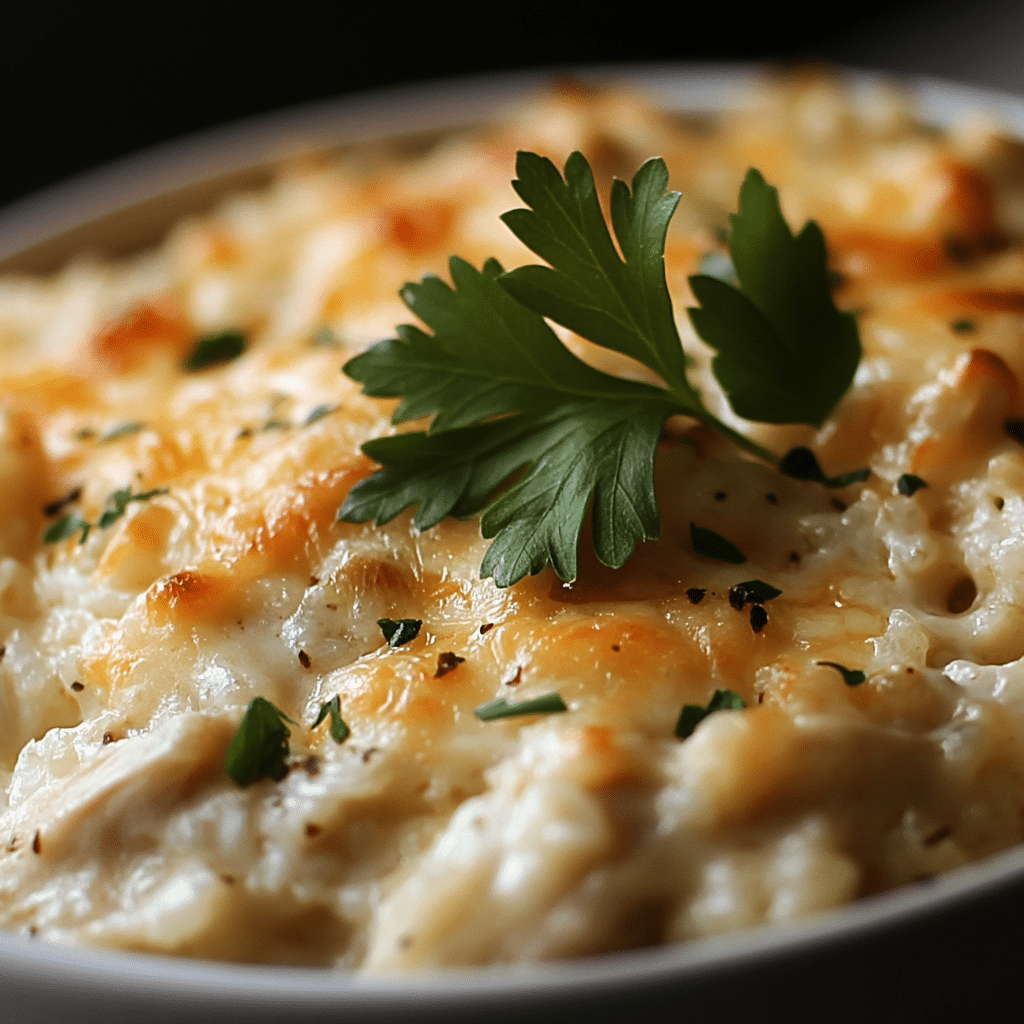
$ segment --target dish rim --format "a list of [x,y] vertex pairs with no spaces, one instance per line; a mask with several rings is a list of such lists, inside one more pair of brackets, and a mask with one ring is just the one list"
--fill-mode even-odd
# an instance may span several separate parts
[[[382,1000],[397,1008],[417,1006],[440,995],[448,1006],[498,999],[506,1002],[671,981],[681,984],[817,948],[823,943],[850,943],[881,930],[942,915],[1024,880],[1024,843],[935,877],[788,924],[765,925],[709,939],[561,961],[508,966],[440,969],[386,978],[359,976],[347,970],[226,963],[92,947],[64,947],[0,930],[0,990],[10,982],[42,993],[58,971],[62,983],[85,997],[130,984],[133,1003],[228,999],[234,1009],[287,1007],[291,1011],[338,1010],[330,1001],[344,993],[347,1013],[379,1008]],[[674,109],[704,112],[726,108],[734,91],[764,74],[770,67],[761,63],[661,62],[562,66],[443,79],[372,90],[277,110],[192,134],[142,150],[39,191],[0,210],[0,268],[21,254],[168,193],[186,192],[206,182],[346,145],[479,124],[506,104],[534,93],[552,78],[571,75],[590,82],[619,81],[639,88]],[[985,111],[999,116],[1010,132],[1024,138],[1024,98],[939,78],[895,77],[915,95],[921,119],[947,125],[969,111]],[[837,69],[855,88],[895,78],[881,71]]]

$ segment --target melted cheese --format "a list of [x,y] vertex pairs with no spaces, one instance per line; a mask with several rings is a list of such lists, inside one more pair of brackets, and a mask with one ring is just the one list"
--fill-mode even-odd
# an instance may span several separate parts
[[[51,279],[0,281],[0,925],[52,940],[224,959],[345,966],[372,972],[560,957],[705,936],[816,912],[974,860],[1024,839],[1024,448],[1004,427],[1024,413],[1024,264],[1020,145],[977,127],[941,136],[917,127],[903,98],[887,89],[853,99],[827,78],[769,83],[747,104],[709,124],[665,115],[618,91],[555,90],[491,129],[441,140],[425,153],[383,152],[285,169],[269,193],[236,197],[210,216],[180,224],[159,250],[116,265],[79,260]],[[871,465],[869,481],[838,493],[783,477],[687,422],[669,423],[656,464],[662,532],[617,572],[598,565],[584,538],[579,577],[570,587],[546,572],[501,591],[477,571],[486,546],[475,522],[447,521],[421,534],[405,514],[382,528],[334,521],[348,489],[374,469],[359,444],[389,431],[390,404],[368,399],[339,371],[346,358],[408,317],[395,295],[403,282],[443,268],[449,252],[516,265],[529,258],[496,217],[516,202],[509,186],[514,148],[588,153],[603,184],[660,152],[683,196],[668,239],[667,270],[682,333],[711,406],[775,451],[809,443],[830,473]],[[837,301],[858,313],[865,353],[853,387],[823,429],[740,424],[728,410],[686,320],[687,282],[753,164],[778,186],[790,224],[817,217],[842,280]],[[259,694],[293,718],[289,775],[240,789],[224,773],[224,753],[249,701]],[[248,350],[233,363],[185,374],[181,358],[204,332],[244,329]],[[45,528],[67,510],[95,524],[116,490],[148,493],[108,527],[44,545]],[[557,690],[569,711],[482,723],[472,709],[497,697],[525,700]],[[727,600],[730,586],[757,577],[781,588],[760,631]],[[691,521],[715,527],[749,556],[740,569],[696,557],[688,540]],[[748,708],[709,715],[684,742],[672,732],[683,704],[705,704],[717,687],[738,691]],[[421,618],[420,636],[397,649],[383,645],[378,618]],[[352,735],[341,745],[310,723],[336,694]],[[568,338],[593,363],[634,375],[636,367]],[[895,485],[905,472],[929,484],[909,497]],[[863,669],[857,687],[823,661]]]

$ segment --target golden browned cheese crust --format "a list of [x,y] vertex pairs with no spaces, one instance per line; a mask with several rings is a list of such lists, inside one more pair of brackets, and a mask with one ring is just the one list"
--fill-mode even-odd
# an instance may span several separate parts
[[[81,258],[51,279],[0,279],[0,927],[52,940],[221,959],[344,966],[374,972],[562,957],[700,937],[806,915],[958,866],[1021,841],[1024,824],[1024,446],[1005,426],[1024,414],[1024,149],[978,121],[942,134],[916,125],[906,99],[889,86],[847,94],[828,77],[770,81],[722,117],[677,117],[614,89],[593,92],[565,83],[488,128],[443,138],[425,151],[381,148],[283,169],[277,184],[178,225],[160,249],[117,264]],[[628,178],[648,155],[663,155],[681,197],[665,261],[681,331],[709,406],[775,452],[810,444],[830,474],[871,466],[869,481],[837,491],[785,477],[683,419],[668,423],[655,467],[662,531],[617,572],[598,564],[583,537],[579,577],[570,586],[547,571],[503,591],[478,575],[486,545],[474,520],[417,531],[408,513],[381,527],[335,522],[344,495],[375,468],[359,445],[390,430],[391,403],[365,398],[340,369],[346,359],[409,317],[396,295],[403,282],[444,271],[449,254],[515,266],[531,259],[496,218],[517,203],[509,185],[517,147],[562,160],[577,147],[592,160],[605,196],[613,173]],[[743,424],[729,412],[685,317],[689,276],[716,240],[749,165],[778,187],[791,226],[815,217],[826,234],[839,306],[856,311],[865,353],[853,386],[823,429]],[[224,773],[224,753],[250,700],[261,695],[293,718],[289,774],[241,788]],[[181,362],[198,337],[230,328],[246,332],[246,353],[227,364],[186,373]],[[517,700],[559,692],[569,711],[484,722],[472,710],[497,696]],[[139,495],[111,525],[45,544],[42,533],[68,511],[95,525],[116,490]],[[757,577],[781,589],[759,631],[727,598],[730,586]],[[747,709],[708,715],[685,741],[673,734],[683,704],[706,704],[717,687],[739,692]],[[719,564],[693,554],[689,523],[715,528],[748,555],[746,566]],[[381,617],[422,619],[418,638],[390,649],[376,622]],[[337,744],[316,714],[335,695],[351,735]],[[567,337],[595,365],[638,376],[638,367]],[[852,687],[825,661],[863,670],[866,681]],[[911,496],[896,487],[907,472],[928,482]]]

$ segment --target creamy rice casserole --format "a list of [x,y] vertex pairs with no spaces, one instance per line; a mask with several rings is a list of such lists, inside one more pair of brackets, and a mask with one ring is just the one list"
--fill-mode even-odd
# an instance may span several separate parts
[[[800,916],[933,876],[1024,839],[1024,149],[981,119],[943,133],[921,125],[898,89],[874,85],[848,94],[835,79],[808,74],[766,82],[728,114],[669,115],[623,91],[562,84],[490,126],[421,143],[371,146],[283,169],[274,186],[178,224],[158,249],[118,262],[79,257],[53,277],[0,279],[0,926],[44,940],[231,960],[333,966],[372,972],[558,958],[703,937]],[[517,148],[547,155],[560,169],[574,148],[590,159],[600,194],[658,154],[682,197],[668,231],[664,267],[692,377],[715,415],[777,455],[803,445],[830,475],[871,469],[843,487],[794,478],[690,418],[673,416],[662,431],[654,471],[661,530],[617,570],[599,563],[585,528],[574,581],[545,570],[502,588],[479,570],[488,546],[474,517],[417,529],[411,509],[381,525],[336,519],[349,491],[378,468],[359,446],[393,432],[394,400],[367,397],[341,366],[412,318],[398,294],[403,283],[445,272],[449,255],[512,267],[537,261],[497,217],[519,203],[510,186]],[[688,317],[691,274],[727,260],[723,233],[748,167],[776,186],[790,227],[815,219],[825,233],[835,305],[856,315],[863,353],[851,386],[822,427],[744,422],[731,412]],[[225,759],[252,707],[267,709],[275,764],[240,780]],[[567,345],[593,365],[632,379],[655,380],[642,366],[559,330]],[[695,545],[694,523],[730,540],[747,562],[724,561]],[[539,699],[538,712],[488,719],[481,707]]]

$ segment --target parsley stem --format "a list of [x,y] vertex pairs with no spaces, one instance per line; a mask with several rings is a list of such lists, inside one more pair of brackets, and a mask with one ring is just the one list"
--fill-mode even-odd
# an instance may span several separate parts
[[778,465],[781,458],[752,439],[723,422],[706,410],[693,410],[686,413],[695,417],[698,421],[719,433],[726,436],[740,447],[773,465]]

